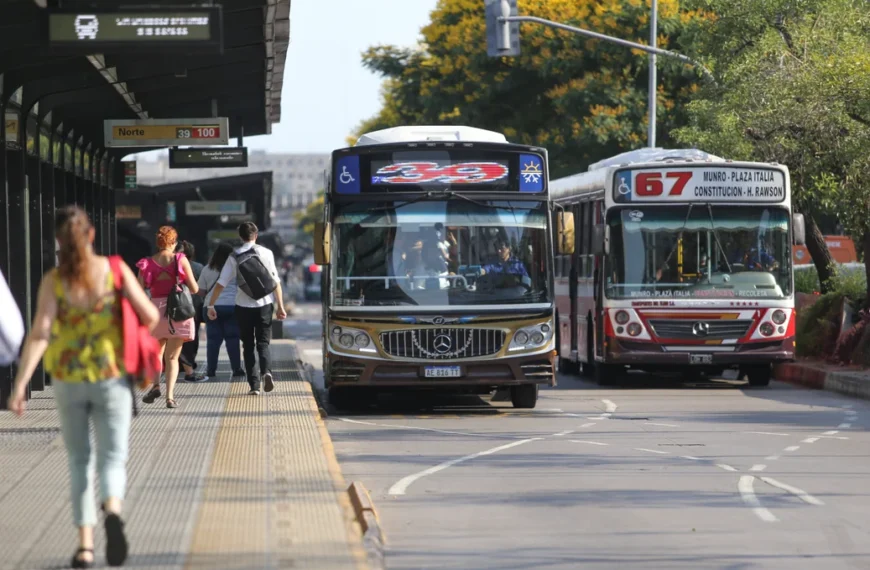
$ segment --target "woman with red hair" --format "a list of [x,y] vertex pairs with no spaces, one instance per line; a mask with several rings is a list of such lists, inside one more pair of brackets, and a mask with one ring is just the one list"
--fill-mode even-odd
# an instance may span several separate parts
[[[178,238],[177,230],[169,226],[161,226],[156,235],[157,254],[141,260],[135,265],[139,270],[139,280],[143,287],[149,291],[152,301],[161,315],[160,321],[152,333],[160,342],[164,364],[163,369],[166,385],[166,408],[177,408],[174,391],[179,371],[179,358],[184,343],[194,340],[195,336],[193,317],[182,322],[170,322],[167,313],[168,297],[178,284],[185,284],[193,295],[197,294],[199,289],[190,264],[184,253],[176,253]],[[144,403],[152,403],[162,395],[159,380],[143,398]]]

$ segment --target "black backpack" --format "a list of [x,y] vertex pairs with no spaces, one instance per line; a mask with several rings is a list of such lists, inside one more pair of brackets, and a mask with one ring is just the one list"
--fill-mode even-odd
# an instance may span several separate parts
[[234,254],[237,264],[237,276],[238,288],[254,300],[259,300],[274,292],[278,284],[266,267],[254,246],[248,250],[239,254]]
[[176,255],[176,284],[173,290],[169,295],[167,299],[166,316],[169,322],[169,332],[175,335],[175,329],[172,322],[182,322],[194,317],[196,310],[192,294],[184,283],[179,282],[177,276],[180,275],[180,256]]

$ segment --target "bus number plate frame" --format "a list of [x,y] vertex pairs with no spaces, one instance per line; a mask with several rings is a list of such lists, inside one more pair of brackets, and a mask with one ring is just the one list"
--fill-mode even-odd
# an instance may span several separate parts
[[461,366],[426,366],[424,369],[424,376],[427,378],[433,378],[437,379],[444,378],[457,378],[462,377],[462,370]]
[[712,364],[712,354],[689,354],[689,363],[696,365],[708,365]]

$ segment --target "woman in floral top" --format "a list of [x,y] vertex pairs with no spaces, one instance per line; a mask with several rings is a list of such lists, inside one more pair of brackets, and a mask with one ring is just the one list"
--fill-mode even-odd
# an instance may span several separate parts
[[[33,326],[26,339],[8,408],[20,416],[26,408],[26,386],[43,354],[45,368],[52,376],[63,440],[67,449],[74,523],[78,527],[80,546],[71,563],[72,568],[90,568],[93,564],[93,529],[97,518],[93,495],[93,476],[88,467],[93,460],[89,430],[93,422],[97,446],[97,461],[106,536],[106,558],[111,566],[124,564],[128,548],[120,513],[126,487],[126,467],[133,396],[130,382],[125,377],[120,305],[109,260],[93,252],[94,228],[83,210],[70,205],[57,213],[56,233],[60,248],[58,267],[45,275],[40,286]],[[129,267],[121,261],[123,284],[121,293],[128,298],[143,324],[152,327],[158,323],[159,315]]]

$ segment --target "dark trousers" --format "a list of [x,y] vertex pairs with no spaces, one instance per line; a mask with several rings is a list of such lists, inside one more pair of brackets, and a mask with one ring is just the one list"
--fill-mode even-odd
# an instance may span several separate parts
[[236,306],[235,313],[239,326],[244,355],[245,369],[248,381],[252,389],[259,389],[261,377],[255,374],[255,347],[259,360],[260,375],[270,372],[270,356],[271,328],[273,312],[273,303],[262,307],[252,308]]
[[216,320],[206,320],[207,349],[207,367],[206,372],[209,377],[214,377],[216,374],[220,349],[223,343],[226,343],[226,349],[234,375],[242,370],[240,347],[240,331],[235,312],[235,306],[215,306],[217,316]]
[[200,339],[200,328],[203,321],[203,311],[196,311],[194,317],[194,325],[195,337],[193,341],[188,341],[183,344],[181,353],[179,358],[179,362],[192,368],[196,369],[196,358],[198,351]]

